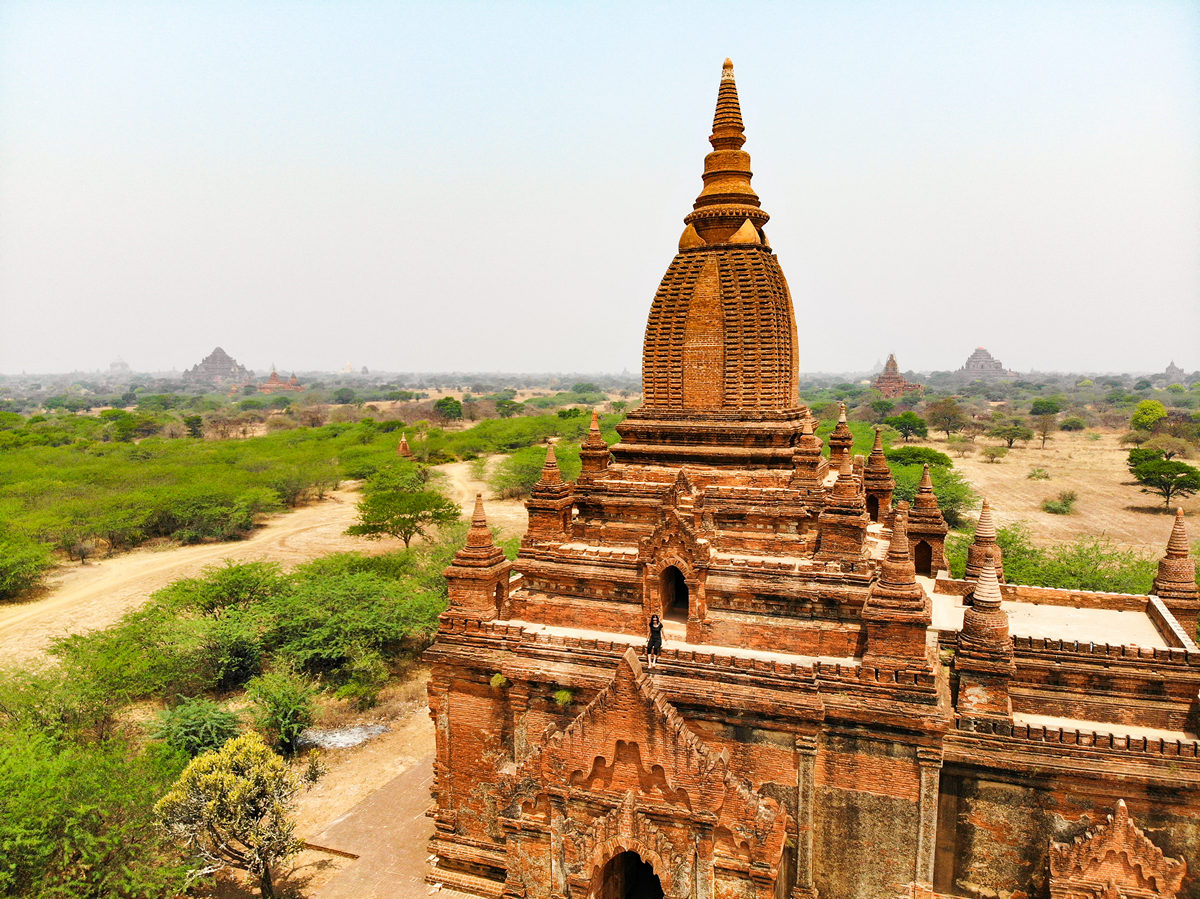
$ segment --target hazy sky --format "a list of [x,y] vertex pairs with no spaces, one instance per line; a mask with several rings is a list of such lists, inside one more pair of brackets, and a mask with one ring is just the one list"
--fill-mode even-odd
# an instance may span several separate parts
[[800,325],[802,370],[865,370],[895,351],[903,369],[954,369],[980,344],[1014,369],[1161,370],[1171,358],[1189,370],[1200,368],[1200,3],[1176,2],[643,3],[93,2],[4,0],[0,7],[0,372],[106,368],[118,355],[139,371],[189,367],[218,344],[251,368],[338,369],[348,361],[380,370],[638,370],[645,316],[697,192],[723,57],[734,58],[757,190],[772,219],[765,229],[789,279]]

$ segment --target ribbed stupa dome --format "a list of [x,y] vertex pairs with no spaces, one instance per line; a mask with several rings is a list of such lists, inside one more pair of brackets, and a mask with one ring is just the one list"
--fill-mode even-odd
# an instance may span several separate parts
[[745,134],[731,60],[724,63],[710,143],[713,149],[705,158],[702,190],[687,218],[678,253],[672,261],[653,301],[645,334],[643,358],[644,409],[647,413],[696,412],[734,414],[745,412],[777,412],[798,410],[797,340],[794,313],[786,280],[762,229],[769,219],[751,185],[750,155],[742,150]]

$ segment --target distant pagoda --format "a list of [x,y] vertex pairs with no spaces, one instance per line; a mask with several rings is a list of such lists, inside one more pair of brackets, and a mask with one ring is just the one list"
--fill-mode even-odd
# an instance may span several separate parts
[[258,392],[265,394],[270,394],[280,392],[303,392],[306,388],[301,385],[296,375],[292,373],[289,379],[285,381],[279,377],[274,366],[267,381],[258,386]]
[[220,347],[216,347],[208,356],[183,374],[185,380],[193,382],[205,382],[219,384],[246,384],[253,380],[252,372],[237,362]]
[[962,380],[996,380],[1014,377],[1015,373],[1007,370],[1001,362],[994,357],[983,347],[977,347],[968,358],[962,367],[955,372],[955,377]]
[[906,393],[923,391],[923,384],[908,381],[900,374],[894,354],[890,354],[883,370],[876,378],[873,383],[874,388],[887,398],[898,398]]

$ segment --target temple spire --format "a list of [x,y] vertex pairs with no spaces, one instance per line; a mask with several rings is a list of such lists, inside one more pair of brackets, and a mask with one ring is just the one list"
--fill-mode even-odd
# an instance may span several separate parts
[[1188,538],[1182,508],[1177,508],[1175,517],[1165,554],[1158,564],[1158,568],[1151,592],[1159,596],[1183,628],[1190,634],[1195,633],[1200,612],[1200,590],[1197,585],[1195,565],[1190,555]]
[[713,123],[713,131],[709,138],[712,150],[705,158],[703,178],[704,186],[685,222],[687,226],[680,242],[681,249],[726,244],[763,244],[761,230],[770,217],[760,207],[760,202],[750,183],[752,175],[749,154],[741,149],[745,141],[744,125],[731,60],[726,59],[723,66]]
[[964,579],[974,580],[979,578],[990,552],[998,579],[1003,582],[1004,578],[1002,560],[1002,552],[997,542],[997,532],[992,511],[987,498],[983,502],[974,536],[969,546]]
[[487,524],[483,501],[481,493],[477,493],[472,517],[472,521],[467,538],[467,547],[489,547],[493,545],[493,540],[491,531]]
[[723,65],[713,125],[713,132],[709,139],[714,150],[729,149],[739,150],[745,141],[744,127],[731,59],[726,58]]
[[538,485],[554,485],[562,483],[561,474],[557,464],[556,457],[553,444],[550,444],[547,449],[546,457],[540,480],[539,479]]

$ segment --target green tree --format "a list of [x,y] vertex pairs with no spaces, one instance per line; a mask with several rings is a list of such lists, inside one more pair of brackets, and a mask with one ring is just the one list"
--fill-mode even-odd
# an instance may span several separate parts
[[993,464],[998,463],[1000,459],[1007,455],[1009,451],[1008,447],[998,446],[986,446],[982,448],[981,453],[987,462]]
[[1052,439],[1050,436],[1057,427],[1057,415],[1053,413],[1033,415],[1034,429],[1035,433],[1041,438],[1041,448],[1045,449],[1045,444],[1048,439]]
[[461,514],[460,508],[435,490],[376,490],[365,495],[358,505],[358,523],[348,528],[346,534],[376,539],[388,536],[401,538],[407,548],[415,536],[427,536],[429,528],[454,522]]
[[1135,479],[1142,487],[1142,492],[1163,497],[1165,506],[1169,509],[1172,497],[1186,497],[1200,491],[1200,470],[1184,463],[1162,459],[1145,461],[1135,467],[1133,471]]
[[911,436],[925,437],[928,433],[927,422],[916,413],[910,410],[895,416],[884,419],[882,423],[892,428],[901,434],[906,443]]
[[524,410],[523,404],[510,399],[501,399],[496,402],[496,410],[498,415],[502,418],[509,418],[521,414]]
[[[140,755],[123,739],[115,738],[77,743],[33,728],[14,727],[8,722],[0,731],[0,897],[96,897],[158,897],[183,895],[187,870],[164,835],[160,836],[154,825],[153,804],[178,775],[185,758],[159,745]],[[4,693],[5,718],[12,714],[15,696]],[[56,711],[69,714],[72,710],[66,707]]]
[[1176,456],[1187,459],[1196,448],[1186,440],[1171,436],[1167,434],[1159,434],[1148,441],[1143,445],[1144,449],[1158,451],[1164,459],[1170,460]]
[[236,715],[210,700],[203,698],[186,699],[161,713],[154,737],[193,758],[201,753],[217,749],[240,732],[240,722]]
[[247,685],[247,693],[257,707],[256,724],[272,742],[289,755],[295,752],[300,735],[314,720],[313,696],[316,690],[304,677],[287,667],[281,667],[251,680]]
[[875,421],[882,421],[895,407],[895,403],[891,400],[884,398],[880,398],[870,402],[869,406],[875,414]]
[[1050,415],[1057,415],[1061,410],[1061,406],[1059,402],[1052,399],[1038,398],[1033,401],[1030,412],[1031,416]]
[[436,414],[446,421],[462,420],[463,416],[463,407],[461,402],[453,397],[447,396],[439,399],[434,403],[433,407]]
[[1130,426],[1134,431],[1150,432],[1154,431],[1161,420],[1167,418],[1168,413],[1163,403],[1156,400],[1144,400],[1139,402],[1130,420]]
[[589,393],[598,393],[602,392],[599,386],[592,382],[578,382],[573,385],[571,389],[572,393],[582,394]]
[[201,415],[197,414],[184,416],[183,422],[187,430],[189,437],[197,439],[201,438],[203,433],[203,419]]
[[1001,440],[1006,444],[1007,448],[1011,449],[1017,440],[1023,441],[1031,439],[1034,435],[1033,430],[1019,421],[1013,420],[1003,422],[991,428],[988,432],[988,436]]
[[295,837],[294,806],[300,783],[283,759],[274,753],[253,731],[226,743],[221,749],[198,756],[189,764],[173,787],[155,806],[155,813],[168,833],[203,859],[204,866],[195,873],[211,873],[228,866],[244,870],[257,880],[263,899],[275,897],[274,868],[303,848],[303,842]]
[[344,387],[336,390],[333,395],[333,399],[335,403],[344,405],[354,403],[356,396],[355,392],[352,388]]
[[967,418],[964,412],[953,397],[947,397],[931,403],[926,407],[926,418],[928,425],[945,433],[948,439],[950,434],[959,430],[967,423]]
[[38,586],[51,563],[49,548],[28,538],[14,534],[9,535],[0,530],[0,601],[15,598]]

